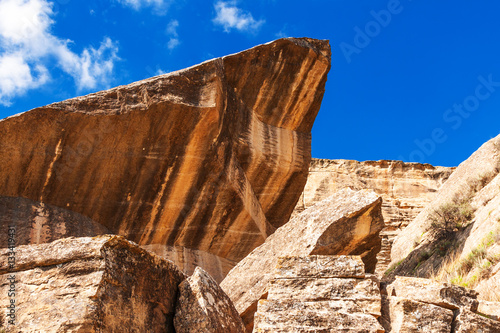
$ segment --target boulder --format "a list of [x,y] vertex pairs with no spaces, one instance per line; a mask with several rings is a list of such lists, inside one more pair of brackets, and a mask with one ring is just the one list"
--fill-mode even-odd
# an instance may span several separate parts
[[293,216],[320,201],[332,195],[337,191],[347,186],[355,190],[372,189],[383,198],[382,210],[385,226],[380,235],[382,239],[382,247],[377,256],[377,274],[382,273],[386,270],[391,260],[390,255],[393,240],[418,214],[434,197],[436,193],[442,185],[449,177],[455,168],[435,166],[429,164],[413,163],[407,163],[400,161],[385,160],[360,162],[352,160],[345,160],[339,159],[333,160],[312,158],[310,165],[308,178],[302,194],[292,215]]
[[[247,328],[252,327],[254,314],[257,309],[257,302],[269,291],[269,282],[275,277],[275,268],[279,257],[288,256],[299,256],[335,254],[363,254],[370,253],[370,249],[365,248],[367,244],[376,243],[380,244],[379,232],[383,226],[383,221],[381,215],[381,200],[374,192],[365,190],[357,192],[349,189],[344,189],[333,196],[304,211],[279,229],[230,271],[221,284],[222,288],[230,297],[242,317]],[[349,274],[365,274],[358,269],[360,263],[353,263],[352,259],[345,259],[346,263],[341,265],[349,268]],[[370,263],[373,258],[365,257],[366,262]]]
[[388,318],[390,322],[390,326],[385,325],[386,332],[411,333],[450,333],[454,315],[452,310],[433,305],[399,297],[388,297],[389,309]]
[[[15,242],[15,246],[34,244],[49,243],[60,238],[75,237],[91,237],[110,233],[107,228],[85,216],[69,210],[24,198],[0,196],[0,230],[6,230],[10,227],[14,228],[16,233]],[[8,246],[7,232],[0,232],[0,248],[4,248]]]
[[5,168],[0,168],[0,195],[26,198],[77,212],[104,226],[112,233],[121,235],[141,245],[156,244],[185,247],[210,253],[236,262],[243,258],[289,219],[306,181],[310,159],[311,129],[321,103],[330,66],[331,51],[328,42],[306,38],[285,38],[235,54],[205,62],[197,66],[107,90],[34,109],[0,121],[0,159]]
[[[365,277],[362,273],[363,265],[359,257],[337,256],[325,256],[305,256],[280,258],[279,271],[274,279],[270,281],[267,299],[259,301],[255,319],[253,332],[384,332],[377,319],[380,315],[381,299],[378,279],[373,275]],[[356,271],[357,278],[343,276],[352,274],[351,267],[360,267],[362,271]],[[346,267],[346,274],[337,268]]]
[[331,301],[313,302],[274,301],[264,300],[260,300],[258,306],[259,311],[255,314],[255,326],[254,333],[279,333],[297,332],[295,333],[316,332],[383,333],[384,331],[374,316],[360,312],[361,308],[352,302]]
[[398,276],[387,288],[387,294],[390,296],[395,296],[421,302],[435,305],[452,310],[463,308],[473,311],[477,311],[478,306],[477,293],[473,290],[447,283],[441,283],[428,279],[408,277],[402,277]]
[[494,320],[500,321],[500,302],[496,302],[490,301],[479,300],[479,305],[477,311],[478,314],[482,315]]
[[174,320],[174,325],[176,333],[217,333],[221,332],[234,333],[244,333],[245,329],[242,321],[232,302],[215,281],[202,269],[198,267],[191,276],[182,282],[179,286],[179,293]]
[[[172,263],[147,252],[135,244],[117,236],[99,236],[101,237],[65,238],[46,244],[21,246],[14,249],[14,253],[9,249],[0,249],[0,295],[0,308],[6,309],[13,304],[6,317],[2,312],[0,326],[8,332],[12,330],[26,332],[174,332],[173,321],[179,284],[186,278]],[[14,266],[7,266],[8,257],[15,257]]]
[[500,322],[472,312],[465,309],[461,309],[455,319],[453,326],[453,333],[496,333],[500,332]]

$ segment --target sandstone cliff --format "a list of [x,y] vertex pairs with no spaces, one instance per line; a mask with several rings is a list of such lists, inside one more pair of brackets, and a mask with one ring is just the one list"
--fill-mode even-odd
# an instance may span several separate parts
[[253,48],[240,53],[209,61],[187,69],[108,90],[35,109],[0,121],[0,195],[25,198],[74,211],[102,225],[113,233],[121,235],[142,245],[153,244],[184,247],[207,252],[231,260],[240,260],[288,220],[305,184],[310,160],[310,131],[320,106],[330,65],[330,49],[327,41],[287,38]]
[[361,162],[350,160],[338,160],[312,159],[309,170],[309,175],[304,190],[294,211],[293,216],[298,213],[347,186],[355,190],[372,189],[383,198],[382,211],[385,227],[380,234],[382,241],[382,248],[377,258],[377,273],[384,273],[390,261],[390,252],[392,243],[395,236],[409,224],[418,214],[434,197],[436,192],[451,174],[455,168],[435,167],[428,164],[406,163],[399,161],[390,161],[386,160]]
[[[48,243],[58,239],[72,236],[79,237],[95,236],[106,234],[110,233],[104,226],[82,215],[66,209],[46,204],[38,201],[34,201],[24,198],[4,197],[0,196],[0,229],[6,230],[10,227],[15,227],[15,245],[22,245]],[[8,232],[0,232],[0,248],[5,248],[8,244]]]
[[400,275],[429,277],[469,287],[478,287],[479,298],[500,300],[500,295],[497,290],[500,266],[500,135],[486,143],[470,157],[460,165],[438,192],[435,198],[395,240],[392,250],[392,268],[389,275]]

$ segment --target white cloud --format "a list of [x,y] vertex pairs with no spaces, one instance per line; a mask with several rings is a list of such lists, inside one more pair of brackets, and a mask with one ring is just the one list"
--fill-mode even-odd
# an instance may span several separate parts
[[79,55],[70,50],[69,46],[72,42],[68,40],[61,39],[51,34],[51,26],[55,23],[51,18],[54,14],[52,10],[52,4],[45,0],[0,0],[0,104],[9,105],[12,98],[25,94],[28,90],[37,88],[49,81],[50,77],[47,63],[55,63],[57,67],[74,79],[78,90],[93,89],[108,83],[115,63],[117,59],[118,46],[111,39],[105,38],[98,48],[88,47]]
[[153,7],[156,11],[156,13],[161,15],[165,14],[172,1],[170,0],[116,0],[120,3],[125,6],[131,7],[132,8],[136,10],[139,10],[144,7]]
[[247,12],[237,7],[235,1],[219,1],[214,5],[216,12],[216,16],[213,20],[214,23],[223,27],[225,32],[230,32],[231,29],[236,29],[240,31],[247,31],[254,32],[258,30],[264,22],[264,20],[256,21],[250,12]]
[[173,50],[175,48],[180,44],[180,39],[179,41],[178,36],[177,29],[180,23],[176,20],[172,20],[168,25],[166,31],[167,33],[170,37],[169,41],[167,44],[167,46],[169,50]]

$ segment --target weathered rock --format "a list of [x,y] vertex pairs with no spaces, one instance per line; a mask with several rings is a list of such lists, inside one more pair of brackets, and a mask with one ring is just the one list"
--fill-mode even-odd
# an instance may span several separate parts
[[[32,244],[48,243],[58,239],[74,236],[77,237],[88,237],[100,235],[109,234],[109,231],[105,227],[85,216],[65,209],[23,198],[5,197],[0,196],[0,230],[6,230],[10,227],[14,227],[16,232],[15,243],[16,246]],[[8,246],[7,232],[0,232],[0,248],[4,248]]]
[[453,328],[453,333],[496,333],[500,332],[500,322],[493,320],[472,312],[465,309],[461,309],[456,317],[454,321]]
[[[254,332],[383,332],[383,328],[375,318],[380,316],[381,304],[381,298],[378,279],[372,275],[365,277],[357,268],[364,271],[362,262],[359,257],[338,256],[301,256],[280,258],[279,268],[275,278],[270,281],[267,300],[260,300],[258,304],[258,310],[255,315],[255,321]],[[347,275],[338,268],[346,267]],[[357,275],[357,278],[343,276]]]
[[454,314],[452,310],[429,304],[398,297],[388,297],[390,326],[385,326],[386,332],[411,333],[450,333]]
[[365,278],[365,267],[360,257],[356,256],[320,255],[309,255],[307,256],[284,256],[277,259],[276,271],[274,273],[276,278],[316,278],[320,277],[325,278]]
[[[445,281],[450,281],[446,272],[456,271],[457,267],[452,266],[469,257],[478,246],[484,246],[488,255],[493,257],[500,254],[498,246],[495,253],[491,253],[489,248],[495,241],[488,244],[482,244],[491,234],[498,234],[500,214],[500,135],[484,144],[473,154],[457,168],[438,192],[435,198],[395,239],[391,253],[392,265],[397,268],[393,271],[393,275],[401,275],[425,277],[436,276]],[[453,246],[446,246],[445,242],[437,236],[432,217],[445,206],[458,204],[467,207],[469,211],[474,211],[474,217],[465,223],[467,227],[458,228],[448,235],[448,244],[453,242]],[[481,278],[489,274],[477,274],[480,278],[475,277],[475,283],[480,282]],[[462,271],[461,275],[466,281],[468,277]],[[452,261],[447,260],[451,257],[456,259]]]
[[162,245],[160,244],[153,244],[149,245],[143,245],[141,247],[171,261],[187,275],[192,275],[197,267],[203,268],[217,283],[221,283],[224,278],[227,274],[237,263],[237,262],[222,258],[204,251],[190,249],[183,247]]
[[185,247],[205,251],[230,260],[240,260],[288,220],[306,181],[310,159],[310,132],[321,102],[330,65],[330,48],[328,42],[304,38],[285,38],[236,54],[205,62],[194,67],[108,90],[35,109],[0,121],[0,158],[3,166],[0,170],[0,195],[26,198],[75,211],[107,227],[112,233],[119,234],[142,245],[157,244]]
[[276,301],[260,300],[258,305],[259,311],[255,316],[255,326],[254,333],[289,332],[294,332],[298,333],[307,332],[341,332],[380,333],[384,332],[383,328],[378,322],[376,318],[368,314],[360,313],[360,307],[353,303],[338,301],[306,302],[288,301]]
[[[288,222],[267,239],[265,243],[254,250],[234,268],[229,273],[220,285],[234,303],[236,308],[242,317],[247,328],[252,326],[253,320],[253,315],[257,309],[257,302],[267,293],[269,286],[269,281],[274,278],[276,264],[279,257],[288,256],[304,256],[318,254],[353,254],[370,252],[363,246],[378,238],[378,233],[384,225],[381,215],[381,199],[374,193],[370,191],[362,191],[356,192],[349,189],[344,189],[333,196],[308,209]],[[347,267],[354,267],[350,260]]]
[[173,332],[173,320],[178,284],[186,278],[172,263],[149,253],[138,246],[117,236],[102,236],[93,238],[65,238],[46,244],[22,246],[15,249],[15,266],[12,271],[7,265],[10,249],[0,249],[0,295],[7,295],[10,287],[7,277],[15,276],[15,296],[11,298],[2,296],[0,300],[0,308],[6,309],[11,300],[15,299],[15,326],[8,324],[9,318],[2,313],[0,327],[25,332],[121,332],[125,331],[148,332]]
[[436,192],[452,173],[455,168],[437,167],[428,164],[412,163],[406,163],[399,161],[390,161],[386,160],[361,162],[350,160],[338,160],[312,159],[306,185],[292,216],[292,217],[319,201],[324,199],[341,189],[348,186],[356,190],[371,189],[383,197],[382,210],[385,226],[380,234],[382,241],[382,247],[377,256],[377,273],[384,273],[390,261],[390,252],[394,237],[412,221],[425,206],[433,199]]
[[453,310],[461,308],[465,308],[471,311],[477,311],[478,306],[477,293],[473,290],[447,283],[439,283],[429,279],[406,277],[399,277],[398,275],[393,283],[387,287],[387,294],[390,296],[395,296],[425,303],[432,304],[445,308]]
[[286,279],[278,278],[271,281],[267,298],[269,300],[279,300],[290,299],[304,301],[315,301],[330,300],[349,301],[358,305],[360,309],[356,312],[364,312],[379,317],[381,309],[381,303],[380,290],[376,281],[369,279],[324,278],[320,277],[316,278],[302,278]]
[[205,271],[198,267],[192,276],[182,282],[179,286],[179,293],[174,320],[175,331],[178,333],[192,333],[196,332],[205,333],[217,333],[221,332],[234,333],[244,333],[245,329],[242,321],[232,302],[219,286]]
[[491,319],[499,321],[500,319],[500,302],[496,302],[480,300],[479,303],[477,311],[480,315],[486,316]]

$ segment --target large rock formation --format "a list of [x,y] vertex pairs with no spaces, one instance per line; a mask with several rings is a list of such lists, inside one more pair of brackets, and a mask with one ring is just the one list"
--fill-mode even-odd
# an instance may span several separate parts
[[347,186],[356,190],[371,189],[383,197],[382,212],[386,226],[380,234],[382,241],[382,248],[377,258],[377,273],[383,273],[390,262],[390,255],[391,247],[394,237],[412,221],[418,214],[434,197],[436,192],[451,174],[455,168],[437,167],[428,164],[406,163],[399,161],[390,161],[386,160],[361,162],[350,160],[338,160],[312,159],[309,170],[309,174],[306,185],[292,216],[298,213],[333,194],[337,191]]
[[484,332],[493,333],[500,332],[500,322],[487,317],[478,310],[477,293],[472,290],[448,284],[442,284],[428,279],[401,277],[396,277],[395,281],[383,290],[381,322],[387,332],[402,332],[461,333]]
[[484,144],[481,148],[459,166],[439,191],[435,198],[395,240],[391,254],[393,268],[390,275],[404,275],[408,276],[433,277],[444,282],[451,282],[473,288],[478,284],[479,297],[495,301],[500,300],[500,293],[494,289],[498,286],[500,265],[500,135]]
[[[66,209],[46,204],[38,201],[34,201],[24,198],[4,197],[0,196],[0,228],[5,231],[9,227],[15,227],[16,236],[15,241],[15,246],[33,244],[48,243],[58,239],[72,236],[79,237],[87,237],[101,235],[110,233],[104,226],[82,215]],[[0,232],[0,248],[5,248],[8,244],[8,232]]]
[[197,267],[201,267],[218,283],[220,283],[231,269],[237,264],[237,262],[222,258],[204,251],[190,249],[185,247],[154,244],[155,245],[143,245],[141,247],[175,263],[177,267],[183,271],[187,275],[192,275],[195,271]]
[[374,271],[376,249],[380,247],[380,239],[378,235],[383,226],[383,222],[381,214],[381,200],[374,192],[366,190],[356,192],[349,189],[344,189],[327,199],[306,210],[281,227],[260,246],[253,251],[234,268],[228,274],[221,284],[222,288],[230,297],[244,321],[247,331],[251,331],[253,324],[253,316],[256,310],[259,299],[264,298],[269,289],[269,283],[275,276],[274,268],[279,257],[288,256],[295,256],[345,254],[357,254],[362,256],[364,262],[371,266]]
[[305,184],[310,160],[310,131],[320,106],[330,65],[330,49],[327,41],[286,38],[239,53],[210,61],[187,69],[108,90],[35,109],[0,121],[0,195],[26,198],[74,211],[137,243],[182,246],[211,253],[232,260],[240,260],[288,220]]
[[307,256],[303,257],[285,257],[278,260],[278,271],[275,277],[271,282],[267,299],[259,301],[258,310],[255,316],[254,332],[353,332],[382,333],[385,331],[376,319],[380,316],[381,304],[381,298],[378,280],[373,276],[365,276],[363,263],[359,257],[339,256]]
[[[178,286],[186,278],[172,263],[149,253],[136,245],[118,236],[100,236],[102,237],[66,238],[47,244],[21,246],[12,251],[8,249],[0,249],[0,308],[9,310],[0,313],[0,330],[25,332],[174,332],[173,324]],[[16,258],[12,266],[8,265],[11,257]]]

